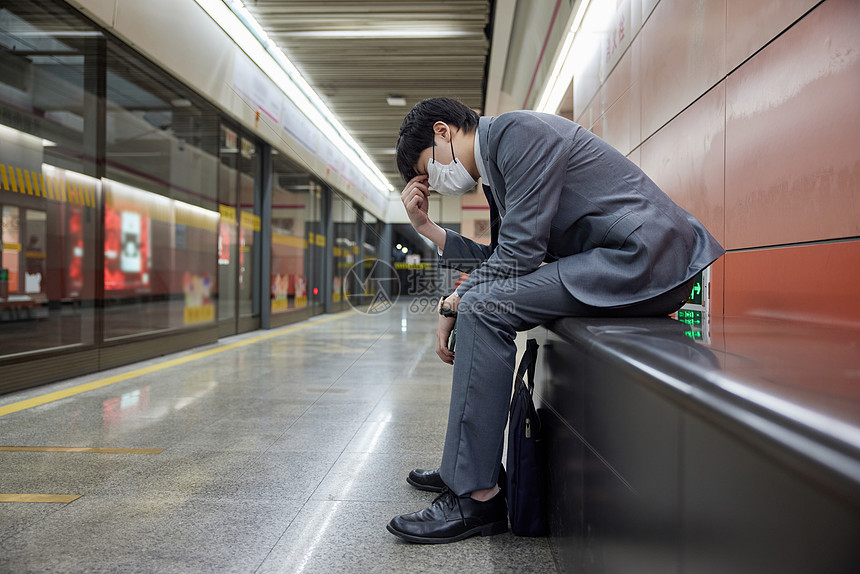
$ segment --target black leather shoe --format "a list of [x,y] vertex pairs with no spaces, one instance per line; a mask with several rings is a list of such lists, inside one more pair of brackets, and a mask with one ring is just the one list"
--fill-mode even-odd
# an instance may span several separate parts
[[446,486],[442,480],[439,473],[439,469],[433,470],[415,469],[410,472],[407,478],[407,482],[419,490],[434,492],[442,492]]
[[477,534],[484,536],[502,533],[508,531],[507,508],[505,498],[501,492],[488,501],[480,502],[468,497],[459,497],[446,488],[434,501],[430,507],[414,513],[401,515],[392,519],[387,527],[388,531],[397,536],[411,542],[433,544],[455,542]]
[[[438,467],[436,470],[415,469],[410,472],[407,478],[407,482],[411,485],[420,490],[435,492],[441,492],[447,487],[441,478]],[[498,485],[500,486],[503,496],[506,496],[506,479],[505,468],[501,464],[498,480]]]

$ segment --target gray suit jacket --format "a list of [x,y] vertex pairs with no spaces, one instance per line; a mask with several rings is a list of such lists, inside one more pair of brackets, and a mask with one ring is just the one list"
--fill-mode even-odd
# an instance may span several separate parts
[[460,296],[485,282],[527,274],[537,269],[542,262],[558,260],[561,279],[567,290],[579,301],[598,307],[619,307],[643,301],[678,287],[723,255],[724,250],[703,225],[664,194],[639,168],[611,146],[581,126],[559,116],[524,111],[480,118],[477,132],[484,170],[501,218],[496,249],[475,242],[448,229],[441,264],[472,274],[458,289]]

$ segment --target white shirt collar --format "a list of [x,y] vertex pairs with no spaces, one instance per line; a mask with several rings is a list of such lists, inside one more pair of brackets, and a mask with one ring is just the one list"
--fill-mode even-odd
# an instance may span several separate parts
[[486,176],[483,159],[482,159],[479,140],[479,134],[477,128],[475,132],[474,145],[474,153],[476,165],[483,185],[489,185],[489,182]]

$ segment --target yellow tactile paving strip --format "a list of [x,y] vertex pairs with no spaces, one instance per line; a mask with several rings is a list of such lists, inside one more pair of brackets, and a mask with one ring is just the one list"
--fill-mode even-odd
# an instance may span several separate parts
[[0,452],[45,452],[68,453],[96,453],[119,454],[160,454],[164,449],[121,448],[74,447],[46,447],[24,446],[0,446]]
[[[341,313],[301,324],[271,331],[261,335],[230,344],[159,363],[95,381],[0,407],[0,416],[16,412],[86,392],[140,376],[187,363],[227,351],[247,346],[258,342],[294,332],[310,326],[338,319],[343,317],[348,313]],[[165,449],[81,447],[19,446],[0,446],[0,452],[41,452],[64,453],[139,454],[159,454]],[[69,503],[83,496],[79,494],[44,494],[0,493],[0,503]]]
[[[64,453],[98,453],[121,454],[160,454],[165,449],[117,448],[85,447],[48,447],[26,446],[0,446],[0,452],[41,452]],[[0,502],[15,503],[69,503],[83,496],[79,495],[0,493]]]
[[51,393],[7,405],[0,408],[0,416],[6,415],[52,402],[113,384],[187,363],[246,346],[265,340],[295,332],[311,326],[343,318],[351,313],[347,311],[309,322],[293,326],[274,330],[258,336],[215,348],[174,359],[168,360],[152,365]]
[[0,502],[38,503],[69,503],[81,497],[83,495],[67,495],[45,494],[0,494]]

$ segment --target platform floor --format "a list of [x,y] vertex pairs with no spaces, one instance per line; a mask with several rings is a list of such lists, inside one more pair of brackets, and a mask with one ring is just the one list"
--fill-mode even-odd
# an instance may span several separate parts
[[[434,496],[409,487],[405,475],[414,467],[432,468],[440,461],[449,401],[451,369],[434,355],[435,315],[411,313],[404,302],[386,313],[373,316],[352,312],[318,318],[278,330],[257,332],[222,340],[217,344],[0,398],[0,497],[37,494],[79,497],[70,502],[0,502],[0,572],[234,572],[238,573],[429,572],[460,573],[503,572],[556,573],[548,539],[517,538],[509,533],[446,545],[418,545],[402,542],[384,529],[391,516],[427,507]],[[121,452],[44,451],[38,447],[129,449]],[[22,409],[33,397],[54,400]]]

